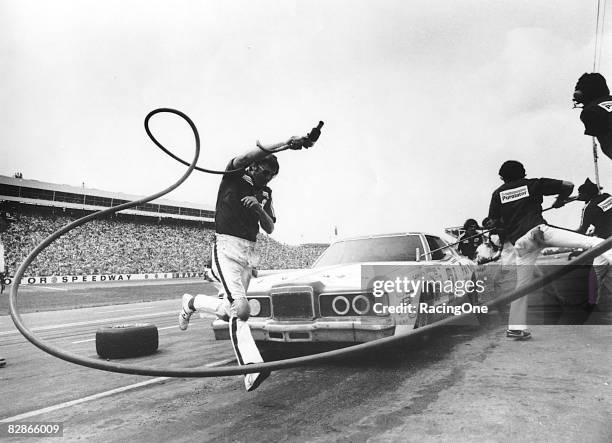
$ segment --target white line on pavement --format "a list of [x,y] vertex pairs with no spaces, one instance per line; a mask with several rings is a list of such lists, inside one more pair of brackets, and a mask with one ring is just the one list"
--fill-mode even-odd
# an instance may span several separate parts
[[[0,423],[3,423],[22,420],[35,416],[65,408],[86,402],[106,397],[119,393],[158,383],[169,379],[172,377],[158,377],[153,379],[103,392],[78,399],[43,408],[3,419],[0,420]],[[215,367],[224,365],[235,361],[235,358],[229,358],[227,359],[207,364],[205,367]]]
[[[89,325],[99,323],[121,321],[131,320],[136,319],[148,317],[153,317],[177,313],[177,309],[172,311],[165,311],[161,312],[137,315],[113,318],[107,319],[93,320],[87,321],[45,326],[33,328],[29,329],[32,331],[40,331],[57,329],[67,327]],[[17,330],[6,331],[0,332],[0,336],[15,334],[19,334],[21,332]]]
[[71,344],[75,344],[84,343],[86,342],[95,341],[95,338],[91,338],[93,339],[88,339],[76,341],[71,342]]
[[159,330],[171,329],[173,328],[178,329],[178,324],[174,325],[165,327],[161,327],[157,329]]
[[119,309],[115,309],[103,311],[95,312],[97,313],[104,314],[114,312],[136,311],[144,309],[154,309],[157,307],[153,306],[146,306],[142,307],[139,307]]

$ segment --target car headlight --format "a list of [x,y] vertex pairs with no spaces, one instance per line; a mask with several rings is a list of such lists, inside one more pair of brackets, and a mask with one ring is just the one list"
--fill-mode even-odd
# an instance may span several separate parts
[[351,305],[354,311],[359,315],[363,315],[367,314],[370,310],[371,305],[369,299],[365,295],[361,294],[353,298]]
[[258,299],[250,299],[249,301],[250,311],[250,315],[253,316],[257,316],[260,314],[261,310],[261,305]]
[[250,308],[250,316],[253,317],[266,318],[271,317],[271,304],[269,296],[258,295],[256,296],[247,296]]
[[353,316],[371,316],[378,315],[373,311],[374,295],[367,293],[359,293],[353,294],[343,293],[341,294],[321,294],[319,297],[320,312],[322,317]]
[[346,315],[349,311],[351,307],[351,304],[347,298],[343,296],[337,296],[333,298],[331,303],[333,312],[338,315]]

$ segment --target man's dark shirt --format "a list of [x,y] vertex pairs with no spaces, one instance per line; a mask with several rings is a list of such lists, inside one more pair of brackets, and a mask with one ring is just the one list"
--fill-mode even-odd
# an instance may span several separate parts
[[511,182],[505,183],[493,192],[489,209],[489,217],[497,221],[505,230],[504,235],[505,241],[509,241],[513,244],[521,237],[534,227],[546,223],[542,215],[542,205],[544,195],[556,195],[563,191],[562,181],[548,178],[532,179],[523,178]]
[[476,250],[483,241],[482,236],[477,236],[470,239],[464,240],[465,237],[469,237],[476,234],[476,231],[472,234],[464,233],[459,239],[460,242],[458,248],[459,252],[463,255],[473,260],[476,258]]
[[585,126],[585,134],[587,135],[600,137],[612,133],[612,96],[604,96],[585,105],[581,112],[580,117]]
[[[224,175],[220,185],[216,204],[215,225],[217,233],[230,235],[255,242],[259,229],[259,219],[255,211],[244,206],[241,199],[247,196],[255,196],[263,206],[266,213],[276,222],[272,204],[272,190],[266,186],[262,187],[255,186],[250,177],[246,175],[245,170],[242,169],[236,172]],[[234,169],[233,158],[226,167],[226,171]]]
[[591,199],[583,209],[581,227],[577,230],[582,233],[585,233],[591,224],[595,227],[594,235],[601,238],[609,238],[612,234],[612,197],[607,193],[603,193]]

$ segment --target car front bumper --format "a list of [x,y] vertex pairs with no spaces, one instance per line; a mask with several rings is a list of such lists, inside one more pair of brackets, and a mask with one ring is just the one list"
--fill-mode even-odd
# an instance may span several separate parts
[[[393,335],[395,331],[395,323],[390,317],[362,318],[344,318],[340,319],[324,318],[309,320],[282,321],[268,318],[263,319],[251,317],[248,321],[254,341],[275,342],[309,342],[324,343],[328,342],[359,343],[375,340]],[[228,322],[217,319],[213,322],[213,329],[217,340],[229,339],[229,331]]]

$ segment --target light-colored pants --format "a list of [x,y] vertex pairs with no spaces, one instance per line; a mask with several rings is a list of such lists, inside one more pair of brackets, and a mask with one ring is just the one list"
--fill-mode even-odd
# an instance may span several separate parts
[[[533,228],[515,242],[514,253],[516,257],[517,277],[516,288],[521,287],[529,283],[533,276],[534,268],[537,258],[543,248],[548,247],[590,248],[602,243],[603,239],[596,237],[591,237],[542,224]],[[612,290],[608,269],[612,263],[612,249],[593,259],[593,266],[597,276],[599,288],[598,298]],[[524,296],[511,303],[508,329],[527,329],[527,315],[528,297]]]
[[212,275],[218,283],[219,296],[215,297],[199,294],[194,298],[194,306],[197,310],[201,310],[218,315],[220,318],[229,317],[229,331],[232,344],[239,365],[264,362],[252,336],[247,322],[239,318],[237,310],[242,303],[247,303],[246,295],[253,269],[258,263],[258,257],[254,249],[255,243],[250,241],[229,235],[217,234],[212,253]]

